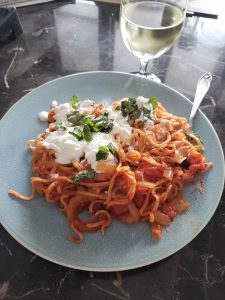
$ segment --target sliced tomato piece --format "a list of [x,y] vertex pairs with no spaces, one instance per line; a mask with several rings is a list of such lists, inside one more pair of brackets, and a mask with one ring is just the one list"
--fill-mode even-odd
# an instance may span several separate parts
[[159,239],[162,237],[162,225],[156,224],[152,224],[151,227],[151,233],[154,238]]
[[204,163],[205,159],[203,155],[200,153],[196,151],[194,152],[189,156],[187,160],[188,160],[188,162],[190,165],[195,164],[199,164]]
[[162,171],[155,167],[151,167],[153,168],[148,168],[148,169],[144,171],[144,179],[149,182],[155,182],[163,178],[163,174]]
[[154,221],[158,224],[162,225],[169,226],[171,222],[171,220],[167,214],[163,213],[160,211],[155,211],[154,214]]
[[169,203],[165,203],[161,206],[160,211],[169,217],[171,221],[174,219],[177,214],[177,213]]

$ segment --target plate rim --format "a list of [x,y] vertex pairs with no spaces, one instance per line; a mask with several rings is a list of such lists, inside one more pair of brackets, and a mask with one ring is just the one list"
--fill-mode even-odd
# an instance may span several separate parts
[[[37,250],[26,244],[26,241],[22,241],[18,239],[14,230],[9,226],[7,221],[3,221],[0,213],[0,222],[9,235],[14,239],[21,245],[31,252],[46,260],[54,263],[58,265],[68,267],[74,269],[87,271],[102,272],[106,272],[123,271],[135,269],[156,263],[161,261],[176,253],[183,248],[189,244],[192,240],[196,238],[209,222],[217,209],[220,202],[223,191],[224,185],[225,176],[224,155],[223,149],[219,138],[216,131],[211,123],[204,113],[199,109],[198,111],[202,116],[208,124],[213,132],[218,144],[218,151],[220,152],[223,163],[222,167],[223,175],[221,179],[222,184],[221,184],[219,192],[219,196],[215,204],[215,206],[208,216],[207,220],[202,223],[202,224],[188,240],[183,244],[173,248],[164,255],[160,257],[153,259],[149,262],[149,258],[142,260],[141,262],[129,264],[130,265],[119,267],[99,267],[87,266],[83,267],[79,265],[63,262],[50,257],[42,253]],[[84,76],[88,74],[115,74],[124,75],[135,78],[137,75],[125,72],[113,71],[90,71],[84,72],[75,73],[64,76],[59,77],[46,82],[28,92],[28,93],[24,95],[13,104],[2,117],[0,121],[0,124],[11,111],[17,107],[23,100],[26,97],[40,89],[44,86],[57,81],[71,77],[80,76]],[[184,95],[178,91],[171,87],[163,83],[154,82],[154,84],[170,89],[172,92],[177,94],[191,104],[193,102]]]

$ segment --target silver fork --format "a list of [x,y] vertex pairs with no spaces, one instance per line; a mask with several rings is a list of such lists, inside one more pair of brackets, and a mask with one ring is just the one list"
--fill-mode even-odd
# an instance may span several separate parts
[[198,109],[198,108],[200,105],[210,86],[212,79],[212,75],[209,73],[204,73],[200,78],[197,85],[194,99],[193,104],[189,118],[189,123],[191,128],[192,127],[192,123]]

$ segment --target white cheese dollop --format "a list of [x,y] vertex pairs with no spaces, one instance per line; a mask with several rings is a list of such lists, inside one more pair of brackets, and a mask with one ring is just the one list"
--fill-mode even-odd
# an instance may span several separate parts
[[79,109],[80,113],[86,113],[90,112],[93,107],[95,103],[94,101],[86,99],[87,100],[82,100],[84,101],[80,102]]
[[154,122],[152,120],[148,119],[149,120],[146,120],[144,124],[144,128],[149,129],[147,130],[151,130],[154,126]]
[[43,122],[48,120],[48,112],[44,111],[40,112],[38,116],[39,116],[40,121],[44,121]]
[[53,100],[51,103],[51,105],[53,108],[57,106],[58,104],[56,100]]
[[[55,131],[50,133],[42,143],[45,148],[54,150],[56,158],[56,162],[63,164],[69,164],[72,160],[79,161],[83,156],[91,166],[91,168],[96,169],[97,162],[96,159],[96,155],[99,146],[107,146],[111,142],[116,148],[116,143],[113,135],[99,132],[93,134],[93,140],[89,142],[84,141],[86,140],[79,141],[73,136],[67,132],[74,128],[68,128],[68,131]],[[106,161],[115,161],[115,157],[110,153],[108,156]]]
[[[99,146],[106,146],[110,143],[111,143],[116,147],[117,145],[114,138],[112,134],[108,133],[110,134],[102,133],[98,132],[98,133],[93,134],[93,140],[90,142],[86,142],[86,144],[84,146],[85,158],[87,159],[88,163],[90,163],[92,168],[95,169],[98,162],[97,160],[96,162],[96,154],[98,151]],[[115,157],[110,153],[109,154],[106,160],[103,161],[108,161],[115,162],[117,161]]]
[[55,107],[55,116],[56,124],[60,124],[61,123],[66,126],[70,126],[71,125],[69,121],[68,123],[67,116],[67,115],[73,112],[74,112],[74,110],[69,103],[65,103],[63,104],[59,104],[59,105]]
[[138,109],[141,109],[142,108],[144,103],[147,103],[148,99],[143,97],[144,96],[138,96],[136,99],[136,103],[138,107]]
[[[139,109],[141,109],[143,106],[150,111],[153,112],[153,108],[151,104],[149,103],[148,102],[149,99],[147,98],[142,97],[144,96],[138,96],[136,99],[136,103]],[[143,114],[142,112],[140,119],[140,120],[144,121],[144,128],[149,129],[147,130],[151,130],[154,126],[154,122],[151,120],[143,116]]]
[[142,97],[144,96],[138,96],[136,99],[136,103],[139,109],[141,109],[143,106],[147,109],[151,111],[153,111],[153,108],[151,104],[149,103],[148,102],[149,99],[147,98]]
[[128,121],[128,117],[123,117],[121,113],[121,111],[114,110],[110,107],[106,107],[108,108],[105,108],[104,112],[106,112],[109,114],[109,118],[111,118],[113,119],[113,123],[114,125],[112,130],[111,133],[115,135],[118,134],[121,136],[121,140],[123,141],[127,139],[131,135],[132,131],[132,127],[129,125]]
[[[96,154],[98,151],[99,146],[107,146],[110,142],[117,148],[117,144],[115,138],[118,133],[123,141],[129,138],[132,133],[132,128],[128,122],[128,117],[123,117],[121,111],[113,110],[111,106],[105,105],[102,113],[108,113],[108,118],[112,120],[113,124],[112,132],[108,133],[101,133],[103,132],[92,133],[93,140],[89,142],[84,140],[78,141],[74,136],[69,133],[69,131],[73,131],[74,127],[70,127],[73,125],[67,120],[67,115],[74,112],[76,110],[71,107],[70,103],[58,104],[53,101],[52,104],[55,110],[55,124],[62,124],[68,128],[65,131],[59,130],[53,132],[49,132],[46,138],[42,143],[47,149],[51,149],[55,152],[56,162],[63,164],[69,164],[72,160],[79,161],[84,158],[90,166],[95,170],[98,163],[96,160]],[[77,104],[77,108],[81,114],[88,114],[96,102],[89,100],[85,100]],[[141,97],[137,97],[137,103],[138,107],[149,106],[148,99]],[[106,161],[115,162],[117,161],[115,157],[110,152],[106,160]],[[152,120],[145,120],[145,127],[150,129],[153,125]],[[79,129],[83,130],[82,125]],[[151,104],[149,109],[152,109]]]

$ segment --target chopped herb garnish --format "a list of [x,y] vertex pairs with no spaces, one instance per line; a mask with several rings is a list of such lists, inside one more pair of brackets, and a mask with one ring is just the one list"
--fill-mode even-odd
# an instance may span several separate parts
[[109,149],[107,147],[103,146],[99,146],[98,148],[98,152],[96,154],[96,161],[102,160],[106,160],[109,154]]
[[100,116],[92,120],[93,121],[92,128],[88,122],[89,128],[90,126],[91,131],[96,132],[103,132],[108,133],[112,130],[113,126],[113,124],[112,119],[109,119],[108,116],[104,115],[105,116]]
[[82,131],[80,130],[82,129],[76,128],[72,131],[67,132],[72,135],[76,138],[77,138],[78,141],[80,141],[84,139],[84,136]]
[[74,112],[72,113],[67,115],[67,120],[73,124],[75,126],[86,126],[86,129],[83,131],[87,132],[88,131],[87,127],[89,128],[89,132],[103,132],[108,133],[112,130],[113,126],[113,120],[109,118],[108,119],[108,115],[105,115],[97,117],[91,116],[87,116],[84,114],[79,114],[78,112]]
[[146,117],[148,117],[150,113],[150,110],[144,106],[143,105],[142,112],[143,110],[143,115]]
[[158,101],[157,103],[156,97],[151,97],[153,98],[149,98],[148,103],[152,105],[153,111],[158,105]]
[[92,169],[88,170],[83,170],[77,173],[73,178],[73,183],[75,184],[79,181],[85,179],[93,179],[95,174],[95,171]]
[[65,127],[61,122],[60,124],[56,125],[57,130],[62,131],[66,131],[67,129],[66,125]]
[[72,123],[73,123],[74,127],[75,126],[81,125],[83,120],[85,117],[84,115],[77,113],[79,112],[74,112],[72,113],[67,115],[67,120]]
[[110,142],[107,146],[110,152],[114,155],[116,153],[116,149],[114,145]]
[[77,103],[78,103],[78,99],[77,95],[73,95],[70,100],[70,105],[74,108],[75,108]]
[[104,128],[105,125],[107,121],[103,116],[103,118],[99,118],[97,119],[99,120],[95,119],[94,130],[97,132],[101,130],[103,128]]
[[123,117],[128,115],[131,120],[135,120],[140,117],[141,113],[141,110],[139,110],[137,105],[136,103],[136,99],[134,98],[130,98],[127,100],[125,100],[121,102],[121,109]]
[[107,133],[107,134],[111,132],[113,128],[114,124],[113,126],[113,122],[109,122],[106,124],[105,125],[100,131],[103,132]]
[[110,142],[107,146],[99,146],[98,151],[96,154],[96,161],[102,160],[106,160],[110,152],[114,155],[116,153],[116,149],[114,145]]
[[153,109],[149,110],[150,109],[145,106],[144,105],[142,109],[143,113],[144,117],[145,117],[153,121],[155,120],[155,115],[154,117]]
[[121,110],[124,111],[129,105],[129,104],[128,100],[125,100],[121,102]]
[[117,111],[121,110],[121,106],[119,105],[114,109]]
[[101,125],[104,124],[109,121],[108,116],[104,115],[105,116],[100,116],[94,119],[94,122],[97,126],[97,124]]
[[88,126],[91,132],[92,131],[93,133],[94,129],[94,125],[95,125],[93,121],[90,117],[86,117],[83,119],[81,124],[84,125],[88,125]]
[[136,99],[134,98],[129,98],[128,100],[128,104],[129,104],[126,110],[129,115],[133,113],[133,112],[138,110],[137,104],[136,103]]
[[132,97],[131,96],[128,100],[129,104],[132,105],[136,105],[136,98]]
[[89,126],[86,124],[85,123],[83,130],[84,139],[88,142],[92,141],[93,140],[90,130]]
[[141,110],[137,110],[135,111],[134,111],[129,115],[132,120],[136,120],[136,119],[140,118],[141,114]]

